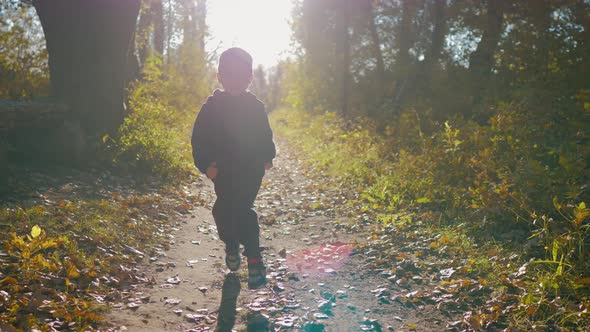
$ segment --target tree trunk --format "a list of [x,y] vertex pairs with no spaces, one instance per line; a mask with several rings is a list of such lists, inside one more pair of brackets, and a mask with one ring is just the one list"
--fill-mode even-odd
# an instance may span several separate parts
[[162,0],[152,0],[151,8],[154,31],[153,40],[154,46],[154,50],[162,56],[164,52],[164,28],[163,5]]
[[175,18],[173,16],[173,5],[171,0],[167,0],[166,5],[167,12],[166,19],[166,63],[169,64],[172,62],[171,49],[171,43],[172,37],[174,33],[174,22]]
[[395,112],[400,112],[407,89],[408,82],[412,68],[409,51],[414,41],[413,29],[412,27],[416,10],[416,5],[415,0],[402,0],[402,16],[398,36],[396,36],[396,40],[398,40],[398,52],[396,61],[397,77],[393,102],[393,107]]
[[471,85],[469,91],[471,91],[471,102],[472,106],[469,111],[469,114],[463,114],[472,118],[481,123],[487,122],[487,117],[478,106],[486,96],[490,82],[490,78],[494,64],[494,55],[501,37],[503,28],[505,4],[505,0],[487,0],[487,13],[485,19],[485,26],[482,37],[475,51],[470,55],[469,62],[469,73]]
[[[419,81],[413,85],[415,91],[419,91],[425,98],[432,100],[433,96],[433,89],[435,82],[433,82],[434,71],[443,51],[445,38],[447,29],[446,14],[446,0],[432,0],[431,7],[433,25],[431,37],[431,42],[420,67],[418,75],[414,79]],[[436,117],[439,112],[439,106],[433,103],[433,112]]]
[[197,34],[197,28],[196,19],[197,11],[196,4],[192,1],[188,1],[182,6],[187,6],[183,9],[182,34],[183,37],[181,47],[185,52],[192,49],[196,44],[198,39]]
[[207,34],[206,16],[207,14],[207,0],[197,0],[196,14],[197,26],[198,46],[200,51],[204,53],[205,47],[205,38]]
[[431,68],[434,63],[439,60],[443,49],[446,33],[446,0],[433,0],[432,6],[433,18],[433,29],[431,37],[431,44],[428,52],[425,57],[424,62],[426,71],[426,75],[431,76]]
[[350,78],[350,36],[349,32],[350,20],[350,0],[341,0],[337,9],[335,29],[337,34],[335,47],[336,71],[337,82],[340,84],[339,103],[341,113],[345,115],[349,113]]
[[400,29],[399,34],[396,39],[398,40],[398,52],[397,61],[398,67],[402,69],[402,70],[407,69],[410,63],[410,58],[409,51],[413,43],[413,30],[412,26],[416,10],[416,6],[414,3],[415,0],[402,0],[402,16]]
[[375,23],[376,15],[373,7],[372,1],[368,3],[368,26],[371,38],[371,46],[372,52],[376,62],[377,91],[378,97],[380,99],[384,96],[385,86],[385,70],[383,57],[381,47],[381,43],[377,29],[376,22]]
[[44,30],[49,59],[50,75],[53,95],[61,102],[65,103],[73,110],[85,133],[94,136],[115,132],[123,119],[123,108],[128,50],[133,35],[140,6],[140,0],[104,0],[100,1],[68,0],[56,0],[52,1],[36,0],[34,5]]
[[469,64],[469,69],[471,73],[483,79],[490,74],[493,67],[494,54],[501,36],[503,24],[504,4],[503,5],[504,0],[487,0],[487,14],[485,18],[486,22],[482,37],[475,51],[470,55]]
[[573,11],[577,13],[575,21],[578,25],[582,26],[584,30],[575,36],[576,42],[578,45],[576,48],[576,52],[580,65],[576,66],[576,70],[570,74],[570,78],[569,80],[573,86],[588,86],[587,79],[590,75],[590,63],[589,59],[590,49],[590,15],[586,15],[590,10],[590,3],[576,2]]
[[137,35],[135,38],[137,46],[137,51],[139,60],[140,68],[142,68],[145,64],[147,59],[151,54],[152,47],[151,45],[152,15],[151,6],[152,5],[148,6],[144,3],[141,7],[139,14],[139,20],[137,28]]
[[137,55],[135,43],[135,36],[133,36],[128,51],[127,65],[128,69],[127,72],[127,77],[126,82],[132,82],[140,78],[140,74],[141,69],[140,67],[140,63]]

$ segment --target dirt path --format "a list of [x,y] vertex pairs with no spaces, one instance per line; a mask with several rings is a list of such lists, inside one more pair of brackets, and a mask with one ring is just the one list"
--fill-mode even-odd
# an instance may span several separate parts
[[223,331],[256,331],[279,330],[327,331],[437,330],[444,327],[449,318],[444,317],[431,306],[415,306],[411,308],[392,300],[400,290],[399,286],[386,278],[390,275],[382,271],[365,270],[367,254],[351,245],[356,241],[362,242],[363,233],[352,234],[337,226],[347,218],[337,217],[333,207],[344,204],[347,198],[336,188],[328,189],[319,181],[306,176],[300,164],[283,142],[279,142],[279,153],[273,169],[267,173],[256,203],[261,223],[261,242],[268,267],[269,283],[266,288],[255,291],[248,290],[245,283],[246,269],[242,268],[238,275],[226,274],[222,241],[218,240],[211,211],[215,196],[209,183],[203,183],[196,188],[206,203],[192,210],[190,215],[180,218],[170,239],[171,250],[154,253],[145,269],[152,282],[123,294],[108,318],[115,331],[211,331],[218,327]]

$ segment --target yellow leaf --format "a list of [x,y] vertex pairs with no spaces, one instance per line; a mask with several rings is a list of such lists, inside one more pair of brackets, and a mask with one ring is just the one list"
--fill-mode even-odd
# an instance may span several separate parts
[[77,278],[81,275],[80,274],[78,270],[75,265],[70,265],[70,266],[67,272],[67,277],[70,278]]
[[585,210],[581,210],[575,211],[575,223],[579,224],[583,222],[586,218],[590,216],[590,210],[586,209]]
[[588,278],[580,278],[575,281],[576,284],[578,285],[582,285],[587,286],[585,285],[590,285],[590,278],[586,277]]
[[34,238],[38,237],[41,233],[42,229],[37,225],[33,226],[33,227],[31,231],[31,235],[33,239]]
[[40,245],[41,249],[45,249],[55,247],[57,247],[57,243],[52,239],[50,239],[43,241]]
[[14,278],[9,276],[7,277],[3,278],[5,279],[0,280],[0,284],[6,283],[11,284],[16,284],[17,282],[18,281]]
[[527,307],[526,312],[528,315],[532,315],[537,312],[538,307],[535,305],[531,305]]
[[452,242],[452,241],[448,236],[444,235],[440,238],[440,241],[439,239],[440,244],[451,244]]
[[557,197],[558,196],[554,196],[552,200],[553,204],[556,209],[556,210],[560,211],[562,207],[559,203]]

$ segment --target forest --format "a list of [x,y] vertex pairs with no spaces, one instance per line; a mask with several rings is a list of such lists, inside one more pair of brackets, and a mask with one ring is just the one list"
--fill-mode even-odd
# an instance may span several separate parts
[[[185,325],[160,330],[210,331],[214,330],[283,331],[379,331],[383,330],[428,331],[442,328],[457,331],[585,331],[590,329],[590,166],[590,0],[291,0],[291,54],[270,67],[255,66],[250,90],[265,104],[279,150],[279,159],[259,193],[260,224],[275,255],[269,262],[272,272],[268,293],[243,295],[226,309],[228,275],[210,275],[195,283],[208,284],[201,292],[222,300],[219,309],[203,305],[204,312],[158,307]],[[162,252],[181,247],[174,234],[190,232],[209,235],[201,226],[182,229],[185,218],[204,219],[212,192],[192,162],[190,137],[199,108],[218,85],[215,78],[220,50],[205,47],[212,35],[208,26],[208,7],[214,0],[45,1],[0,1],[0,225],[0,331],[115,331],[127,324],[133,331],[132,316],[152,304],[133,292],[138,285],[157,285],[163,274],[170,275]],[[311,240],[322,246],[349,241],[352,253],[343,266],[312,281],[291,270],[301,250],[310,250]],[[322,231],[338,235],[338,241],[323,243],[308,232],[320,220]],[[196,250],[208,246],[205,239],[185,239]],[[288,228],[297,236],[279,235]],[[309,241],[288,243],[298,236]],[[350,290],[358,288],[359,303]],[[117,314],[121,306],[132,314]]]

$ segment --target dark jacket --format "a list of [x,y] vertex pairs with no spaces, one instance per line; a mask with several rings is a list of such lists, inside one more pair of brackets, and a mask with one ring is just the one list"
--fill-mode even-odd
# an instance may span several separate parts
[[249,92],[245,92],[237,97],[220,90],[215,90],[202,107],[195,122],[191,141],[194,161],[197,168],[203,173],[212,162],[216,162],[220,171],[225,169],[246,170],[254,169],[262,170],[265,162],[271,162],[276,154],[275,147],[272,137],[272,133],[264,105],[256,96]]

